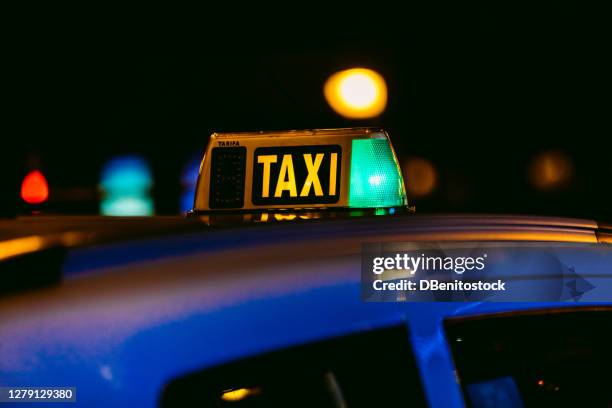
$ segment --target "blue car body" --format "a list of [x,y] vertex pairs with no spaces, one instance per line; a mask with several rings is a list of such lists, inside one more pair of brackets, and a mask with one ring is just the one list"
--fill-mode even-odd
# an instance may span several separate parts
[[371,303],[360,300],[360,252],[362,242],[451,241],[568,242],[567,254],[581,269],[602,275],[593,277],[608,294],[612,280],[600,266],[607,266],[594,253],[610,245],[599,243],[593,222],[520,217],[423,217],[401,216],[213,228],[202,226],[188,230],[117,241],[110,241],[70,247],[62,267],[63,279],[60,284],[37,290],[10,294],[0,298],[0,383],[4,386],[71,386],[77,388],[77,406],[156,406],[166,383],[182,375],[270,351],[382,327],[406,325],[427,402],[432,407],[461,407],[465,405],[443,324],[446,318],[547,308],[576,307],[576,302],[529,302],[497,303],[491,302]]

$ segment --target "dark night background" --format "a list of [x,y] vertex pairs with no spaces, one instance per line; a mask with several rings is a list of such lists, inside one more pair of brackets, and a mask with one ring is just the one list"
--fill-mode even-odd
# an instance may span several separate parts
[[[289,19],[240,21],[210,14],[182,17],[132,15],[117,19],[82,18],[59,22],[41,17],[9,29],[5,58],[9,128],[3,132],[2,158],[16,170],[8,181],[15,184],[32,168],[41,168],[49,181],[52,196],[44,211],[67,213],[96,213],[98,206],[95,196],[101,165],[115,154],[139,153],[148,159],[154,171],[156,213],[178,213],[179,175],[186,160],[204,149],[211,131],[227,131],[376,126],[387,128],[401,161],[412,156],[426,158],[437,168],[438,185],[431,195],[410,201],[420,213],[478,212],[557,215],[612,220],[611,202],[612,156],[610,152],[610,34],[596,19],[598,12],[578,13],[572,6],[558,6],[549,10],[485,10],[481,9],[435,10],[393,18],[394,13],[373,16],[364,8],[360,18],[346,18],[345,25],[313,18],[307,24]],[[326,78],[338,70],[358,66],[375,69],[386,78],[390,96],[386,111],[377,119],[357,121],[340,118],[326,103],[321,89]],[[528,165],[538,153],[552,150],[562,150],[573,163],[571,179],[564,185],[546,192],[535,188],[529,183]],[[54,192],[77,188],[84,194],[54,196]],[[31,210],[16,199],[18,213]]]

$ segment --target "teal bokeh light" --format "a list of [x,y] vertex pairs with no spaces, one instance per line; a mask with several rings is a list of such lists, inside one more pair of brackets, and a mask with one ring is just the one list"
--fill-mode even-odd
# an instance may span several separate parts
[[100,186],[103,190],[108,192],[132,194],[137,193],[146,193],[152,186],[153,182],[151,172],[147,163],[144,159],[138,156],[122,156],[110,160],[102,169]]
[[114,196],[111,195],[103,200],[101,204],[101,212],[103,215],[118,216],[145,216],[152,215],[154,212],[153,200],[149,197],[136,197]]
[[103,193],[103,197],[100,208],[102,215],[121,216],[145,216],[154,214],[154,204],[149,194],[153,184],[152,174],[146,161],[138,156],[123,156],[114,158],[105,164],[101,172],[100,187]]

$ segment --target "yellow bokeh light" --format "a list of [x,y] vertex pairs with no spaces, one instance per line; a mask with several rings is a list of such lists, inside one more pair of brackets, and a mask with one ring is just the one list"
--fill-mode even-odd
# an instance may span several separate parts
[[224,401],[230,402],[234,402],[242,400],[247,397],[259,393],[259,388],[238,388],[240,389],[229,390],[222,393],[221,398]]
[[45,240],[39,236],[29,236],[0,242],[0,260],[33,252],[43,248]]
[[387,102],[387,87],[384,79],[378,72],[364,68],[354,68],[338,72],[329,77],[324,86],[324,94],[326,99],[334,111],[347,118],[356,119],[365,119],[374,117],[380,115],[385,109]]

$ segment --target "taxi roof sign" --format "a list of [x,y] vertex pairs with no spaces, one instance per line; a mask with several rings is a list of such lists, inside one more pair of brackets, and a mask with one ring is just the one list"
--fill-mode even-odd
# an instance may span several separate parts
[[194,202],[194,213],[230,212],[235,211],[260,211],[278,209],[306,210],[317,209],[368,209],[406,207],[407,203],[401,171],[387,133],[383,129],[361,128],[232,133],[215,133],[211,135],[208,146],[201,163]]

